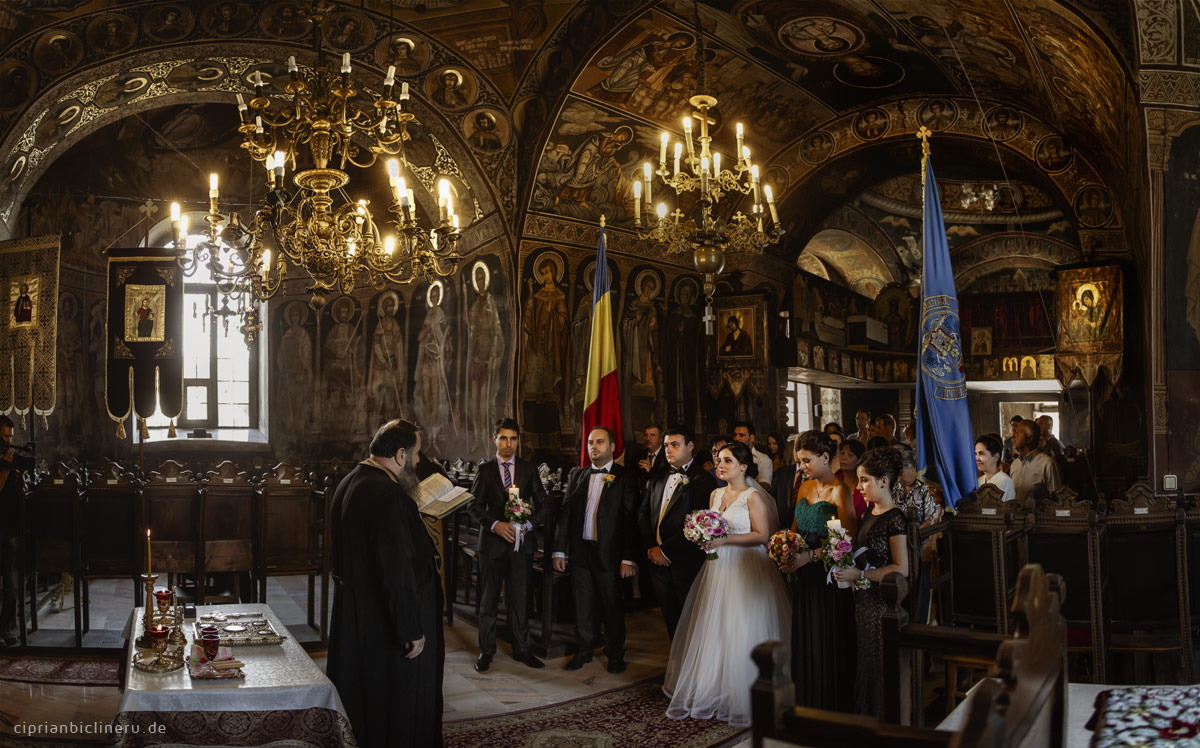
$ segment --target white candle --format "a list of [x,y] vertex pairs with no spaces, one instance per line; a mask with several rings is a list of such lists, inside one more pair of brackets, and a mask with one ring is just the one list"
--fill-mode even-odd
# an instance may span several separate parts
[[773,197],[771,186],[769,184],[763,186],[764,193],[770,213],[772,222],[778,224],[779,220],[775,203]]
[[739,121],[736,125],[736,143],[737,149],[736,153],[741,154],[743,150],[743,125]]
[[642,187],[641,183],[635,180],[633,183],[634,213],[635,222],[640,224],[641,214]]
[[384,238],[384,251],[386,255],[391,256],[394,250],[395,240],[393,236],[389,235]]
[[405,178],[399,177],[397,181],[397,186],[396,188],[402,208],[411,206],[412,194],[407,187]]
[[721,167],[720,165],[721,161],[721,157],[720,153],[713,153],[713,176],[719,178],[720,174]]
[[385,86],[394,86],[395,65],[389,65],[385,79]]
[[676,142],[674,149],[674,174],[678,174],[680,171],[680,164],[683,146],[681,142]]
[[298,67],[294,56],[289,56],[288,61],[288,69],[289,73],[294,74],[298,73]]
[[669,138],[668,132],[664,130],[661,134],[660,149],[660,168],[665,170],[666,166],[667,154]]
[[262,257],[262,270],[261,274],[264,282],[267,280],[270,272],[270,263],[271,255],[270,250],[264,250]]
[[172,202],[170,206],[170,213],[172,224],[178,224],[181,213],[181,207],[179,203]]
[[277,150],[275,153],[275,166],[274,166],[276,177],[280,180],[282,180],[285,171],[286,161],[285,153],[281,150]]
[[409,90],[409,86],[408,82],[402,82],[402,85],[400,99],[402,101],[407,101],[410,97]]
[[341,74],[350,74],[351,71],[350,54],[351,53],[347,52],[343,54],[341,70]]
[[660,202],[657,207],[656,211],[659,218],[661,220],[665,218],[667,214],[667,208],[665,204]]

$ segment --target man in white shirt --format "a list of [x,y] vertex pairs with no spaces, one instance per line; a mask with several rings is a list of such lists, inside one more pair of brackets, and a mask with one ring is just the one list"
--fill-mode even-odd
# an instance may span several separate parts
[[615,435],[604,426],[590,432],[587,439],[590,467],[573,469],[568,480],[554,541],[553,568],[560,573],[566,572],[569,563],[575,602],[577,651],[565,669],[577,670],[593,660],[593,642],[602,622],[609,673],[619,674],[625,670],[624,652],[625,634],[624,609],[620,580],[634,576],[637,570],[637,510],[639,502],[637,472],[613,462]]
[[765,488],[769,488],[773,475],[773,467],[771,458],[755,448],[755,426],[749,421],[742,421],[736,424],[734,432],[734,439],[750,448],[758,473],[756,480]]
[[1047,496],[1059,490],[1062,485],[1060,475],[1054,460],[1039,449],[1040,429],[1034,421],[1024,420],[1016,425],[1014,433],[1014,450],[1017,454],[1011,467],[1011,475],[1017,500],[1024,503],[1027,497],[1031,496],[1036,500]]
[[864,409],[856,412],[855,419],[857,431],[847,436],[847,440],[856,440],[865,446],[870,437],[871,416],[869,411]]

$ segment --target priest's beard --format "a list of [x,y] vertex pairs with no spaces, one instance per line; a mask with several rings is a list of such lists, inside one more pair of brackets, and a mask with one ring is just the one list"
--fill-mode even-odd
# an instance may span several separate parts
[[407,462],[398,477],[398,483],[404,490],[410,494],[414,494],[419,483],[414,466],[412,462]]

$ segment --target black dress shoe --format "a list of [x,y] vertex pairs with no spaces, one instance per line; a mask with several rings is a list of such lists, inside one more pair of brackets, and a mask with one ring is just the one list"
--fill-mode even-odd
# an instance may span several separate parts
[[492,657],[481,653],[476,660],[474,664],[474,669],[478,672],[482,673],[487,671],[489,669],[492,662]]
[[546,664],[531,653],[513,654],[514,660],[532,668],[539,669],[544,668]]
[[619,674],[625,672],[627,665],[623,659],[619,659],[609,658],[607,669],[608,672],[614,674]]
[[565,670],[571,671],[580,669],[585,665],[591,662],[593,658],[592,654],[577,653],[565,667]]

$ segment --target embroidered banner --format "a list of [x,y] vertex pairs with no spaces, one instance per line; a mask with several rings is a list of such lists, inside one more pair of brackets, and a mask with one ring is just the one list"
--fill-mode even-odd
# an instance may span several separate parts
[[1114,265],[1061,269],[1056,273],[1058,324],[1056,347],[1057,371],[1059,380],[1066,384],[1079,374],[1090,387],[1101,367],[1106,368],[1111,381],[1115,383],[1121,378],[1123,362],[1123,289],[1121,268]]
[[4,299],[5,320],[0,331],[0,413],[14,413],[22,419],[31,411],[45,418],[54,411],[56,400],[57,301],[58,297],[60,241],[57,235],[30,238],[0,243],[0,294]]
[[143,419],[153,416],[159,407],[167,418],[178,419],[182,408],[183,392],[182,324],[183,320],[184,277],[173,250],[137,248],[120,250],[109,250],[107,308],[106,404],[110,418],[122,424],[118,432],[123,437],[123,423],[131,412]]

